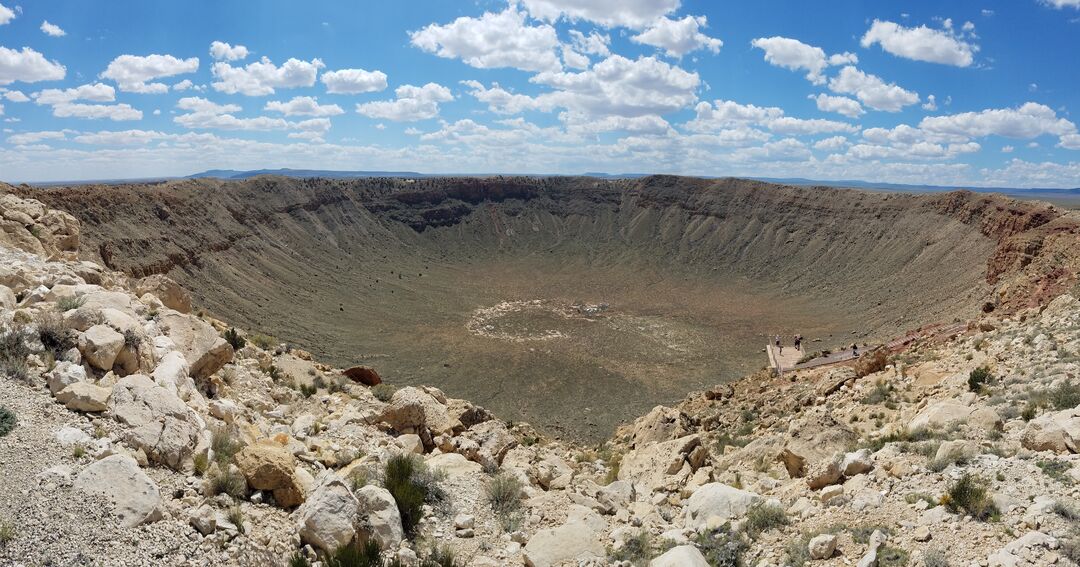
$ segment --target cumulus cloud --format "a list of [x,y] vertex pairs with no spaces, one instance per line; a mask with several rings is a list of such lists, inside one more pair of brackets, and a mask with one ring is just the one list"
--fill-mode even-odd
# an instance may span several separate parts
[[40,53],[28,47],[23,47],[21,51],[0,46],[0,85],[5,85],[18,81],[29,83],[43,81],[60,80],[64,78],[66,73],[66,68],[57,61],[49,61]]
[[776,107],[762,107],[751,104],[743,104],[728,100],[716,100],[713,104],[702,102],[695,106],[696,117],[685,125],[690,131],[703,132],[718,131],[726,129],[754,126],[762,127],[774,132],[792,135],[814,134],[840,132],[855,132],[859,129],[853,125],[844,122],[821,119],[804,119],[786,116],[783,109]]
[[829,56],[819,47],[807,44],[795,39],[778,36],[766,38],[757,38],[751,41],[752,46],[761,49],[765,52],[765,60],[773,65],[792,70],[803,70],[807,72],[806,79],[815,84],[824,84],[826,80],[823,73],[826,68],[832,65],[837,65],[857,63],[857,55],[849,53],[836,54]]
[[360,114],[371,118],[395,121],[416,121],[428,119],[438,116],[440,103],[453,100],[453,95],[447,87],[434,83],[428,83],[420,87],[409,85],[403,85],[395,89],[396,99],[387,101],[377,101],[356,105],[356,111]]
[[210,46],[209,52],[213,59],[218,60],[233,61],[245,59],[249,54],[248,49],[242,45],[238,45],[234,46],[228,43],[220,41],[213,41]]
[[850,143],[846,137],[842,136],[835,136],[823,139],[816,142],[812,145],[816,149],[826,151],[836,151],[844,148]]
[[186,97],[178,101],[177,108],[188,111],[187,113],[174,117],[173,122],[190,129],[204,129],[250,131],[279,131],[286,130],[306,132],[305,138],[311,141],[321,141],[321,136],[331,128],[331,121],[326,118],[317,118],[296,122],[263,116],[255,117],[237,117],[233,113],[243,110],[238,104],[219,104],[200,97]]
[[45,20],[41,23],[40,30],[47,35],[53,37],[62,37],[67,35],[65,31],[60,27]]
[[829,88],[834,92],[853,95],[866,105],[877,110],[892,112],[900,111],[905,107],[919,102],[919,97],[917,93],[902,88],[893,83],[886,83],[877,76],[865,73],[853,66],[845,66],[838,75],[829,81]]
[[1021,139],[1034,138],[1043,135],[1052,135],[1059,136],[1062,147],[1070,148],[1077,132],[1075,124],[1064,118],[1059,118],[1052,108],[1038,103],[1028,102],[1017,108],[995,109],[988,109],[977,112],[968,112],[950,115],[923,118],[919,125],[922,130],[942,134],[948,134],[972,138],[993,135]]
[[[949,28],[937,30],[924,26],[910,28],[888,21],[883,21],[875,19],[870,28],[861,39],[861,45],[866,49],[878,43],[884,51],[899,57],[920,61],[944,64],[962,67],[970,66],[979,47],[966,41]],[[965,31],[971,32],[975,27],[965,24]]]
[[334,71],[329,71],[322,74],[320,79],[326,86],[328,93],[337,94],[355,94],[381,91],[387,89],[387,75],[381,71],[369,71],[362,69],[343,69]]
[[9,144],[16,145],[23,145],[36,144],[43,141],[52,140],[62,140],[66,139],[67,131],[38,131],[36,132],[29,132],[17,134],[8,137],[6,140]]
[[286,116],[306,116],[323,117],[343,114],[344,110],[336,104],[320,105],[315,97],[298,96],[287,102],[275,101],[271,101],[266,103],[264,110],[269,111],[282,113]]
[[[1041,0],[1043,4],[1050,6],[1057,9],[1062,9],[1067,7],[1076,9],[1080,9],[1080,0]],[[0,20],[2,20],[2,15],[0,15]]]
[[2,4],[0,4],[0,25],[5,25],[12,21],[16,16],[15,12],[11,9],[6,7]]
[[142,120],[143,113],[127,104],[101,105],[74,103],[60,103],[52,107],[53,116],[61,118],[106,119],[117,121]]
[[128,92],[150,94],[161,94],[168,91],[168,86],[163,83],[150,81],[157,79],[195,72],[199,67],[199,58],[180,59],[171,55],[152,54],[147,56],[121,55],[112,61],[100,77],[115,81],[121,91]]
[[687,107],[696,100],[696,91],[701,81],[698,75],[653,57],[644,57],[633,60],[617,55],[611,55],[588,70],[580,72],[563,72],[541,73],[530,79],[532,83],[553,87],[556,91],[539,95],[537,104],[549,107],[560,107],[590,116],[640,116],[648,114],[663,114]]
[[534,26],[526,23],[525,14],[519,11],[513,5],[499,13],[486,12],[478,18],[460,17],[446,25],[431,24],[420,30],[410,33],[411,44],[423,50],[445,58],[456,58],[475,68],[495,68],[508,67],[532,72],[558,70],[562,68],[556,49],[560,46],[556,32],[552,26],[544,24]]
[[679,8],[681,0],[522,0],[522,4],[533,17],[553,22],[561,18],[565,18],[572,21],[582,20],[594,22],[606,27],[622,26],[634,29],[641,29]]
[[723,44],[721,40],[707,36],[700,30],[706,27],[707,21],[705,16],[687,16],[679,20],[674,20],[667,18],[661,18],[655,22],[645,31],[630,38],[634,42],[661,48],[671,57],[681,57],[686,54],[701,49],[707,49],[715,54],[719,52]]
[[551,103],[542,101],[530,96],[513,93],[501,87],[498,83],[494,83],[489,89],[476,80],[467,80],[460,83],[472,89],[467,93],[481,102],[487,104],[490,111],[499,114],[516,114],[528,110],[544,109],[549,111],[552,107]]
[[834,112],[852,118],[856,118],[866,113],[858,101],[842,96],[835,96],[822,93],[817,95],[810,95],[808,98],[815,101],[818,109],[827,112]]
[[212,75],[219,80],[211,84],[215,90],[229,94],[241,94],[249,96],[261,96],[274,94],[276,88],[310,87],[314,84],[319,69],[324,67],[323,62],[317,58],[309,62],[291,58],[279,67],[274,65],[266,56],[259,61],[251,63],[244,67],[234,67],[226,62],[216,62],[212,67]]
[[30,100],[30,98],[20,91],[15,90],[11,90],[3,93],[4,98],[12,102],[26,102]]
[[35,103],[41,105],[56,105],[71,102],[77,100],[82,100],[94,102],[110,102],[115,100],[115,90],[112,86],[101,83],[95,83],[62,90],[58,89],[48,89],[31,94]]
[[606,56],[610,54],[609,48],[611,40],[609,35],[600,33],[594,30],[587,35],[578,30],[570,30],[571,44],[576,51],[589,55]]

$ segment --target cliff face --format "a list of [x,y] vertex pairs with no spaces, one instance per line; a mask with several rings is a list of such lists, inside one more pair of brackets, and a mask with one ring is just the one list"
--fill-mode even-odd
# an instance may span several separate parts
[[[734,378],[761,365],[758,352],[764,335],[801,333],[828,346],[891,336],[922,324],[969,316],[987,303],[1004,311],[1044,302],[1074,285],[1078,265],[1076,220],[1051,206],[963,192],[923,196],[770,184],[745,180],[655,176],[636,180],[599,180],[590,178],[386,179],[331,180],[261,177],[243,181],[187,180],[150,185],[90,186],[14,190],[69,212],[83,222],[83,256],[134,276],[167,274],[189,288],[197,305],[240,326],[278,336],[342,365],[373,359],[394,383],[431,383],[495,409],[500,414],[600,440],[620,419],[707,383]],[[502,309],[495,334],[564,337],[543,343],[494,341],[466,329],[479,312]],[[596,325],[564,316],[577,303],[611,304],[612,310]],[[611,399],[610,408],[594,408],[594,399]],[[540,299],[544,309],[522,306]]]

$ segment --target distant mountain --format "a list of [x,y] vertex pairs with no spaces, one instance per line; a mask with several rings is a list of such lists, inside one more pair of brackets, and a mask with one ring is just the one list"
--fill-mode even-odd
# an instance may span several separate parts
[[187,176],[189,178],[245,179],[261,175],[273,175],[297,178],[319,177],[324,178],[357,178],[380,177],[406,177],[411,178],[428,177],[432,175],[403,171],[348,171],[291,169],[285,168],[284,169],[236,170],[211,170]]
[[883,183],[877,183],[858,180],[836,180],[826,181],[801,178],[783,178],[753,177],[758,180],[789,185],[845,187],[913,192],[942,192],[962,189],[980,193],[998,193],[1019,196],[1055,196],[1059,197],[1074,196],[1080,196],[1080,188],[1020,188],[998,187],[948,186]]

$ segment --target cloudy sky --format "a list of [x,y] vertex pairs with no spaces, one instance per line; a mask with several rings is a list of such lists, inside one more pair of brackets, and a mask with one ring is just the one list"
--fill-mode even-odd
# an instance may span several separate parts
[[920,184],[1038,187],[1080,187],[1080,0],[1034,0],[930,2],[865,1],[516,0],[372,2],[267,0],[251,2],[109,0],[0,0],[0,179],[14,182],[184,175],[207,169],[301,168],[417,171],[433,173],[534,173],[635,172],[847,179]]

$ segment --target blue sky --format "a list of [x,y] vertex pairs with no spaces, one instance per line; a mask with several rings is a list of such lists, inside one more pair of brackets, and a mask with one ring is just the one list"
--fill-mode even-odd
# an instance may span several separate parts
[[1073,117],[1080,86],[1080,0],[1013,0],[1006,2],[718,2],[663,0],[569,0],[354,2],[264,0],[260,2],[174,2],[71,0],[0,0],[0,180],[33,181],[184,175],[207,169],[303,168],[423,171],[433,173],[531,173],[634,172],[846,179],[923,184],[1036,187],[1080,187],[1080,116]]

